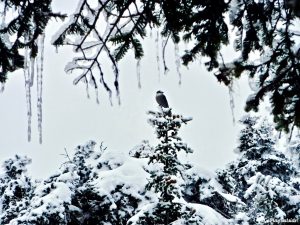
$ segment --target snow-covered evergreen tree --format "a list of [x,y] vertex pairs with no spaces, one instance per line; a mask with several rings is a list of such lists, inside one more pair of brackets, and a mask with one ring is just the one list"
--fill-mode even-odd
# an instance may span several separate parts
[[[150,117],[149,122],[155,129],[158,142],[156,146],[151,146],[148,141],[144,141],[128,152],[109,151],[101,144],[98,149],[94,140],[75,148],[75,152],[72,156],[66,152],[67,160],[54,175],[41,181],[33,181],[27,174],[27,165],[32,162],[29,158],[17,156],[4,162],[0,176],[0,225],[93,225],[194,225],[263,224],[274,221],[283,221],[287,219],[292,219],[300,221],[300,190],[299,169],[296,154],[291,154],[295,160],[288,159],[283,153],[276,149],[271,126],[255,117],[247,116],[242,120],[244,127],[239,138],[239,144],[236,151],[239,155],[236,161],[229,164],[227,168],[216,173],[206,171],[197,165],[186,163],[179,157],[179,153],[191,153],[192,151],[182,140],[178,135],[180,127],[192,119],[175,114],[169,108],[149,112]],[[288,147],[288,152],[293,153],[298,151],[299,145],[296,138]]]
[[78,186],[79,180],[80,179],[75,170],[70,166],[66,166],[65,168],[48,178],[40,182],[35,189],[33,198],[28,206],[27,210],[19,214],[17,218],[10,221],[9,225],[48,225],[57,224],[61,225],[68,224],[73,211],[80,211],[72,205],[72,200],[75,191]]
[[7,224],[11,220],[19,216],[28,206],[32,197],[35,185],[35,184],[27,174],[27,166],[31,163],[31,159],[24,156],[15,155],[15,157],[7,160],[2,164],[2,173],[0,173],[0,224]]
[[89,177],[89,181],[87,182],[79,188],[76,198],[77,204],[82,210],[80,224],[86,225],[90,224],[109,225],[125,225],[130,217],[134,215],[139,204],[145,202],[147,198],[151,198],[145,194],[144,185],[145,187],[147,174],[144,170],[142,165],[146,165],[146,160],[133,158],[127,154],[121,153],[115,154],[112,152],[106,151],[101,155],[95,155],[89,158],[89,162],[92,169]]
[[237,160],[229,164],[226,170],[217,172],[219,181],[228,192],[237,196],[245,202],[247,206],[244,210],[236,215],[237,223],[262,224],[273,219],[299,218],[300,200],[295,196],[299,196],[299,191],[291,183],[295,176],[299,176],[298,172],[293,165],[290,160],[286,158],[284,154],[276,150],[274,146],[275,142],[273,138],[273,131],[270,125],[264,121],[260,122],[257,118],[247,115],[241,121],[245,127],[241,132],[239,139],[239,145],[236,151],[239,155]]
[[[208,223],[211,224],[222,224],[226,223],[223,217],[208,206],[189,203],[185,201],[184,190],[186,188],[184,171],[192,167],[181,162],[181,161],[178,157],[178,153],[183,152],[188,153],[192,153],[192,150],[182,140],[178,135],[179,130],[183,123],[187,123],[192,118],[186,118],[180,115],[174,114],[169,108],[165,109],[162,108],[158,111],[149,111],[148,113],[150,116],[149,122],[155,129],[156,135],[158,140],[158,144],[154,148],[154,152],[149,155],[149,166],[147,170],[150,174],[150,178],[146,186],[147,191],[156,193],[156,200],[144,205],[144,207],[140,208],[139,212],[128,221],[128,224],[133,225],[133,224],[150,225],[161,224],[165,225],[174,224],[189,224],[194,225],[199,224],[204,224],[204,222],[207,218],[204,212],[209,212],[216,217],[215,218],[211,218]],[[138,149],[145,149],[144,146]],[[147,149],[153,149],[148,147]]]
[[[33,197],[27,210],[18,215],[18,217],[10,221],[10,225],[22,224],[39,225],[55,225],[75,224],[86,225],[90,224],[109,225],[125,225],[127,221],[134,213],[139,203],[145,199],[144,184],[141,177],[145,180],[146,173],[138,163],[133,162],[129,159],[136,160],[130,157],[118,156],[106,152],[104,147],[100,144],[100,151],[95,149],[96,145],[95,141],[90,141],[86,145],[78,146],[73,157],[68,156],[68,161],[63,164],[59,172],[38,184]],[[133,171],[140,172],[140,178],[136,173],[128,174]]]

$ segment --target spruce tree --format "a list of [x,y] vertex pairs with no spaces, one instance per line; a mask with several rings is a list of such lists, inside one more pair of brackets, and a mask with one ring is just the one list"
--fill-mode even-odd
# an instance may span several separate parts
[[192,153],[192,151],[181,139],[178,135],[178,132],[184,122],[191,119],[186,119],[179,115],[172,114],[170,109],[165,111],[157,112],[149,111],[149,115],[153,118],[149,118],[149,123],[155,128],[157,137],[160,143],[155,147],[155,151],[149,160],[149,164],[153,163],[162,166],[162,171],[153,171],[151,174],[151,178],[146,188],[149,189],[153,188],[155,192],[159,194],[159,201],[156,209],[157,217],[151,222],[157,223],[161,223],[166,225],[174,221],[182,216],[182,204],[178,200],[182,198],[182,172],[187,168],[183,165],[178,158],[178,152]]
[[91,168],[86,162],[86,161],[91,155],[94,152],[95,142],[91,141],[85,145],[79,146],[75,149],[75,155],[70,157],[66,151],[67,160],[56,173],[48,178],[43,180],[38,183],[31,200],[26,210],[19,214],[17,218],[11,220],[9,224],[36,225],[50,225],[55,224],[59,225],[74,224],[80,224],[81,218],[83,211],[80,207],[80,205],[75,205],[79,188],[83,186],[90,178]]
[[283,219],[294,218],[298,219],[300,201],[295,197],[299,194],[299,190],[293,184],[293,179],[300,174],[287,157],[282,153],[275,149],[275,142],[273,138],[273,129],[268,123],[247,115],[241,121],[245,127],[241,132],[239,139],[239,145],[236,151],[239,155],[237,160],[229,164],[226,170],[218,171],[218,180],[228,192],[240,198],[246,205],[242,210],[235,215],[236,221],[238,224],[247,222],[251,224],[259,224],[270,221],[273,219],[281,220]]
[[[145,197],[144,187],[136,184],[144,183],[140,176],[135,178],[136,174],[127,174],[126,171],[122,172],[122,168],[136,166],[135,172],[139,170],[139,164],[132,165],[131,157],[122,155],[113,155],[100,144],[100,152],[93,148],[93,153],[85,147],[80,147],[82,152],[90,151],[89,152],[83,164],[81,159],[77,161],[82,163],[81,167],[87,168],[79,171],[84,171],[85,182],[80,185],[76,191],[72,203],[82,211],[75,217],[80,225],[98,224],[101,225],[113,224],[120,225],[125,225],[130,217],[134,215],[139,203],[143,201]],[[82,158],[82,154],[74,157],[78,159]],[[142,174],[146,173],[141,167]],[[122,174],[126,173],[126,177]]]
[[[184,163],[180,157],[181,153],[189,154],[193,152],[186,143],[184,143],[179,135],[179,131],[182,125],[192,120],[192,118],[172,113],[171,108],[159,108],[159,111],[148,111],[150,117],[148,121],[154,128],[158,143],[153,147],[146,141],[144,141],[130,152],[134,157],[143,158],[148,158],[148,166],[143,167],[149,174],[148,182],[145,187],[147,193],[152,197],[141,203],[134,214],[128,221],[127,225],[155,225],[159,224],[166,225],[200,225],[204,224],[219,225],[231,224],[222,211],[218,211],[218,207],[213,207],[205,202],[200,200],[197,190],[203,191],[205,196],[210,196],[210,192],[218,191],[222,192],[212,174],[202,174],[203,170],[200,170],[189,163]],[[226,209],[222,208],[223,212],[227,210],[228,206],[226,204]],[[206,182],[201,183],[205,176]]]
[[145,188],[149,191],[153,190],[158,196],[157,202],[148,205],[146,210],[142,210],[133,218],[129,219],[129,224],[162,224],[167,225],[184,217],[188,210],[190,209],[184,204],[182,190],[183,192],[184,185],[182,173],[186,168],[189,168],[178,159],[178,153],[183,152],[188,153],[192,153],[192,150],[182,140],[178,135],[179,130],[183,123],[187,123],[192,118],[185,118],[181,115],[173,114],[170,109],[162,109],[158,111],[149,111],[148,114],[150,115],[149,122],[155,129],[156,136],[159,142],[154,148],[154,152],[150,155],[148,164],[154,167],[150,171],[150,178]]

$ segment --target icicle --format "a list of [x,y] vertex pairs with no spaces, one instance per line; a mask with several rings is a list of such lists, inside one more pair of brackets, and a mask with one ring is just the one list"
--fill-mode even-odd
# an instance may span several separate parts
[[91,86],[95,89],[96,103],[99,104],[98,88],[98,87],[96,83],[96,81],[93,75],[91,75],[90,82],[89,82]]
[[4,93],[3,92],[5,88],[5,84],[0,82],[0,93]]
[[28,50],[29,49],[25,48],[24,61],[24,70],[25,88],[26,96],[27,114],[27,124],[28,122],[27,129],[27,134],[28,142],[32,141],[31,140],[31,120],[32,116],[31,101],[31,82],[32,84],[31,78],[29,72],[29,64],[28,59],[29,55]]
[[112,95],[111,91],[110,93],[109,91],[109,97],[110,105],[113,106]]
[[87,81],[86,76],[83,80],[85,84],[86,82],[86,90],[87,98],[90,99],[89,89],[89,85]]
[[31,79],[30,77],[31,81],[31,85],[30,83],[31,87],[33,86],[34,76],[35,58],[31,57],[30,60],[30,73]]
[[116,90],[116,96],[118,100],[118,104],[121,105],[121,101],[119,87],[118,79],[119,75],[119,71],[117,63],[113,65],[112,64],[112,69],[114,73],[115,77],[114,85]]
[[166,76],[169,70],[167,66],[166,61],[165,55],[166,49],[167,43],[168,45],[169,35],[167,38],[162,41],[162,56],[164,68],[164,73]]
[[39,143],[42,144],[42,100],[43,82],[43,70],[44,64],[43,66],[44,60],[44,44],[45,36],[46,35],[42,34],[39,39],[39,49],[40,51],[36,66],[37,66],[37,109],[38,127],[39,139]]
[[181,65],[179,53],[179,47],[177,43],[174,43],[175,47],[174,51],[175,53],[175,60],[176,68],[179,78],[179,85],[181,85],[182,79],[182,75],[180,69]]
[[161,73],[160,62],[161,61],[159,51],[159,35],[160,37],[159,29],[157,29],[157,33],[155,41],[156,45],[156,60],[157,64],[158,76],[160,82]]
[[99,87],[95,88],[96,102],[98,104],[100,104],[99,97],[98,88]]
[[119,89],[118,88],[117,93],[118,105],[120,106],[121,105],[121,101]]
[[288,139],[288,143],[290,143],[292,139],[294,129],[295,125],[295,124],[294,122],[291,128],[290,135]]
[[234,96],[233,83],[231,82],[228,87],[229,93],[230,105],[232,116],[233,124],[235,124],[235,120],[234,109],[235,107]]
[[137,73],[138,87],[140,90],[141,88],[141,68],[140,64],[141,60],[139,58],[137,61],[136,67]]

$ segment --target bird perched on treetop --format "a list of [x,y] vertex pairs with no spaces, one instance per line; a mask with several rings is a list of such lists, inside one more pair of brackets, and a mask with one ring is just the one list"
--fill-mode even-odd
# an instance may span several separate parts
[[164,108],[169,108],[168,102],[165,96],[162,91],[158,90],[160,91],[157,91],[156,96],[156,100],[159,105],[160,106]]

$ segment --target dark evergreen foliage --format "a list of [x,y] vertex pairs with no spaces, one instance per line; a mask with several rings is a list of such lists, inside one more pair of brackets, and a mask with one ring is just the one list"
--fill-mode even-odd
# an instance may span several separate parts
[[[192,47],[186,50],[182,57],[183,64],[187,65],[200,56],[205,56],[209,60],[204,63],[209,71],[214,70],[217,79],[227,85],[231,85],[235,78],[239,78],[243,74],[247,73],[249,77],[254,79],[257,84],[258,88],[253,95],[247,102],[246,111],[252,110],[257,111],[261,100],[269,93],[271,95],[272,111],[278,130],[289,131],[292,126],[300,126],[299,73],[300,75],[299,50],[296,39],[299,34],[298,26],[295,26],[297,15],[299,16],[299,7],[297,1],[274,0],[261,2],[236,0],[232,1],[178,1],[174,2],[150,0],[144,1],[107,1],[98,4],[102,6],[94,10],[87,2],[82,0],[80,10],[75,14],[75,18],[53,44],[57,45],[74,45],[83,55],[73,61],[78,65],[71,68],[84,70],[76,81],[90,79],[94,83],[96,73],[92,73],[92,68],[97,67],[101,75],[101,80],[105,80],[99,59],[101,51],[105,51],[113,64],[115,72],[115,86],[118,93],[118,70],[117,63],[126,53],[129,49],[133,49],[137,60],[143,56],[142,39],[146,36],[148,28],[160,27],[162,36],[167,39],[171,38],[175,43],[184,42],[190,43]],[[236,33],[234,47],[235,51],[240,52],[242,56],[230,63],[224,63],[221,51],[221,47],[229,44],[229,26],[233,26]],[[110,23],[105,34],[101,35],[95,25],[99,19],[102,12]],[[81,41],[72,43],[66,42],[66,38],[74,34],[81,37]],[[90,58],[86,56],[87,50],[96,49],[98,53]],[[260,62],[253,61],[249,56],[254,53],[260,54]],[[88,41],[90,34],[95,32],[97,37],[92,43]],[[230,18],[229,23],[224,19],[227,13]],[[104,81],[105,89],[110,90]],[[90,14],[94,16],[84,16]],[[116,46],[111,46],[110,42]]]
[[[37,42],[37,38],[44,33],[46,27],[50,19],[55,18],[64,18],[65,16],[61,14],[52,12],[51,6],[52,0],[45,0],[41,1],[37,0],[32,1],[30,0],[1,0],[0,2],[3,12],[3,14],[0,19],[1,23],[0,28],[0,82],[5,82],[8,73],[24,67],[24,55],[21,54],[21,49],[27,48],[30,49],[30,56],[34,59],[37,55],[38,49]],[[7,18],[11,15],[5,15],[12,12],[18,16],[11,18]]]
[[[96,5],[86,0],[78,2],[77,11],[72,15],[63,30],[59,31],[53,42],[54,46],[69,45],[73,46],[78,54],[68,66],[67,71],[79,70],[81,74],[73,81],[76,85],[80,80],[90,84],[95,88],[101,85],[112,95],[111,85],[106,82],[101,61],[102,52],[106,54],[112,64],[115,78],[113,83],[119,96],[119,74],[118,61],[123,58],[128,51],[132,49],[136,59],[142,58],[144,54],[142,41],[146,36],[149,29],[159,28],[161,34],[166,40],[165,46],[170,38],[176,43],[185,42],[189,44],[182,57],[182,63],[186,65],[203,55],[207,60],[205,64],[208,70],[214,72],[218,80],[226,85],[230,85],[243,74],[247,74],[258,87],[247,101],[246,110],[257,111],[261,101],[265,96],[270,95],[270,100],[272,104],[272,113],[278,130],[290,131],[293,126],[300,127],[300,66],[299,60],[300,50],[298,45],[299,29],[297,22],[300,13],[298,1],[294,0],[247,1],[237,0],[228,1],[222,0],[209,1],[205,0],[197,1],[193,0],[177,1],[139,0],[119,0],[95,1]],[[51,9],[51,0],[43,1],[34,1],[24,0],[20,1],[2,0],[4,11],[15,10],[19,16],[0,28],[0,81],[4,82],[8,73],[23,67],[24,58],[19,49],[26,47],[31,50],[31,56],[35,57],[38,50],[36,43],[37,37],[43,33],[49,20],[56,17],[63,18],[61,14],[53,13]],[[234,50],[241,55],[230,63],[225,63],[220,48],[229,44],[229,26],[235,34]],[[253,55],[257,55],[258,60],[253,60]],[[103,33],[99,27],[106,27]],[[6,41],[14,36],[14,40]],[[224,19],[229,14],[229,20]]]
[[[230,14],[230,22],[234,27],[237,32],[235,42],[235,50],[241,53],[241,57],[229,64],[225,64],[219,68],[219,72],[216,75],[218,79],[226,84],[230,84],[234,78],[239,77],[245,73],[252,78],[258,87],[254,94],[247,100],[246,111],[252,110],[257,111],[261,100],[268,94],[271,96],[270,100],[272,104],[272,113],[278,130],[282,130],[289,131],[293,125],[299,127],[299,107],[300,103],[299,99],[299,81],[298,77],[300,73],[299,52],[300,50],[297,44],[297,36],[300,34],[295,25],[297,19],[290,6],[287,1],[281,0],[266,1],[262,2],[236,0]],[[259,62],[252,61],[250,55],[254,53],[259,54]]]

